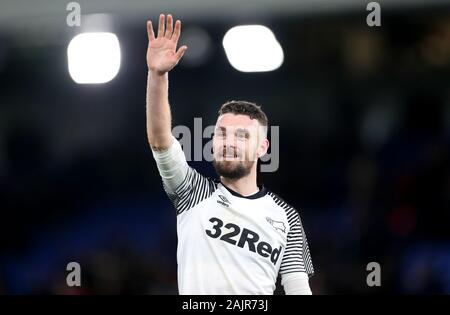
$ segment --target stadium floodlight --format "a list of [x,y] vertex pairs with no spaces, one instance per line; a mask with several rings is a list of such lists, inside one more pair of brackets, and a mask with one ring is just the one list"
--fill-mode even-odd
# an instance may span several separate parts
[[121,61],[121,52],[118,38],[115,34],[107,32],[94,32],[90,33],[83,33],[79,34],[72,39],[67,48],[68,60],[68,68],[70,75],[75,82],[79,84],[92,84],[105,83],[113,79],[117,74],[119,70]]
[[234,27],[227,31],[223,39],[223,46],[230,64],[239,71],[246,72],[257,72],[272,71],[280,67],[283,62],[284,58],[283,50],[280,44],[271,30],[265,26],[261,25],[243,25]]

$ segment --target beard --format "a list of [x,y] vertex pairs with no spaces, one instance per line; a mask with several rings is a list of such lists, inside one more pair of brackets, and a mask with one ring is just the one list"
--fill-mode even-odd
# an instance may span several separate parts
[[227,161],[225,160],[221,161],[217,161],[215,158],[213,161],[213,165],[218,175],[233,180],[237,180],[246,176],[251,172],[251,169],[255,161]]

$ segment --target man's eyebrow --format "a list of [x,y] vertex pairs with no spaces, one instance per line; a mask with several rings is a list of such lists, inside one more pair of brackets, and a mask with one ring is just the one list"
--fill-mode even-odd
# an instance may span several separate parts
[[[235,133],[243,133],[247,136],[248,135],[250,135],[250,133],[248,129],[242,128],[237,128],[235,131]],[[227,128],[222,126],[218,126],[217,128],[216,126],[216,131],[220,131],[225,132],[227,131]]]

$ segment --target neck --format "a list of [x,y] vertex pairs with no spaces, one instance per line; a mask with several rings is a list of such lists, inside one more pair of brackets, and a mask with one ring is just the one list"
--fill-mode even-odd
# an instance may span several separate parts
[[259,189],[257,185],[256,176],[256,168],[252,168],[251,172],[246,176],[236,180],[235,179],[231,179],[221,176],[220,177],[221,182],[226,186],[236,192],[244,196],[248,196],[252,195],[258,191]]

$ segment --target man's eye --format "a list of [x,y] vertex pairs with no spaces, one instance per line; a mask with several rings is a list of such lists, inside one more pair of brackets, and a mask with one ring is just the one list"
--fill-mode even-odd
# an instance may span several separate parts
[[237,134],[237,138],[240,140],[245,140],[247,138],[247,134],[244,132],[238,132]]

